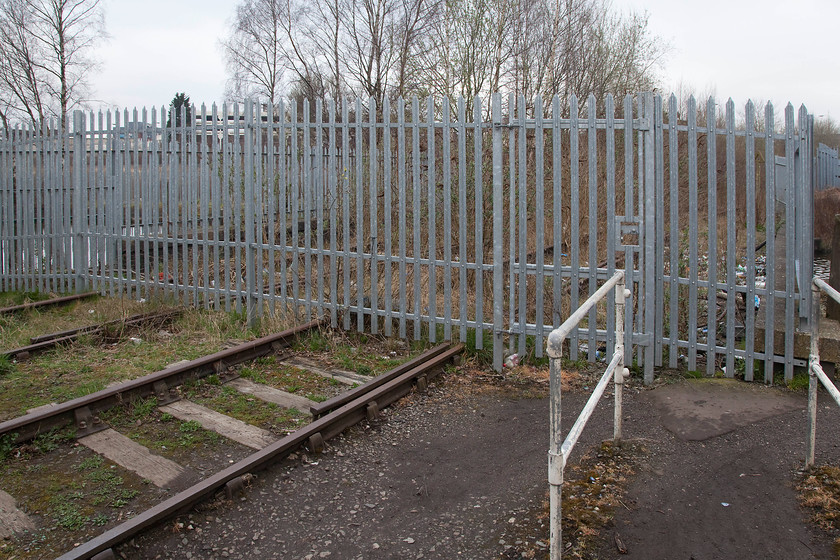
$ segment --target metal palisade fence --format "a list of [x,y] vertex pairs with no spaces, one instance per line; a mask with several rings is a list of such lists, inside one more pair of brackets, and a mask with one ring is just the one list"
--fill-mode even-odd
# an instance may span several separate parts
[[[626,306],[627,364],[634,360],[650,381],[657,365],[771,380],[778,365],[789,379],[808,356],[796,354],[797,331],[809,317],[813,245],[812,116],[787,105],[779,125],[772,104],[761,115],[750,103],[736,125],[734,104],[683,102],[647,94],[623,98],[530,100],[497,94],[483,100],[400,100],[377,107],[373,100],[281,103],[273,107],[250,102],[195,109],[167,122],[167,110],[74,114],[66,131],[55,121],[8,130],[0,143],[0,286],[3,290],[86,291],[137,298],[159,296],[192,305],[243,311],[252,321],[269,312],[328,318],[333,325],[408,338],[457,338],[493,352],[494,367],[501,368],[506,354],[531,352],[541,358],[547,334],[617,269],[625,270],[631,294]],[[596,360],[613,341],[614,302],[594,311],[570,337],[570,358]]]
[[840,187],[840,158],[838,158],[838,151],[820,143],[817,148],[815,167],[815,188],[818,190],[834,187]]

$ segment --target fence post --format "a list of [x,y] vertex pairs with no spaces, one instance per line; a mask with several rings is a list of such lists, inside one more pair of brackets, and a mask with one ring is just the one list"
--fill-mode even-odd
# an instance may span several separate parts
[[492,99],[493,169],[493,337],[493,369],[498,372],[502,370],[504,349],[503,342],[504,310],[503,287],[503,222],[504,212],[502,135],[501,112],[501,94],[494,93]]
[[654,114],[653,107],[653,94],[649,92],[644,94],[644,117],[647,127],[644,136],[644,186],[644,207],[642,215],[644,222],[644,269],[643,276],[644,294],[643,298],[644,312],[644,329],[646,347],[644,353],[644,381],[646,385],[652,383],[653,375],[655,343],[654,321],[656,304],[655,297],[655,269],[656,259],[655,234],[656,230],[655,169],[655,160],[654,156],[655,140]]
[[244,111],[244,162],[243,166],[244,180],[244,205],[245,251],[245,272],[246,306],[247,322],[252,328],[255,324],[257,315],[255,301],[256,286],[255,255],[255,217],[254,198],[256,194],[254,175],[254,122],[253,101],[246,99]]
[[811,330],[810,353],[808,367],[809,378],[808,421],[808,433],[806,439],[806,468],[814,465],[815,457],[816,418],[817,410],[817,391],[819,382],[813,366],[819,363],[819,346],[820,292],[818,287],[811,281],[811,291],[814,303],[811,315]]
[[74,141],[73,170],[73,203],[71,215],[72,221],[71,225],[72,229],[74,272],[74,286],[76,293],[87,291],[86,273],[87,263],[87,218],[85,172],[86,153],[85,120],[84,112],[78,110],[73,112],[73,137]]
[[[562,556],[562,489],[565,460],[562,452],[561,405],[561,365],[562,359],[559,355],[550,359],[550,443],[548,461],[550,492],[550,532],[549,547],[551,560],[560,560]],[[557,348],[558,354],[562,352],[562,348]]]
[[625,370],[624,353],[624,326],[623,319],[625,311],[625,300],[628,295],[626,291],[626,282],[623,274],[615,289],[615,339],[614,354],[618,353],[620,356],[620,360],[617,365],[614,374],[614,441],[618,442],[622,439],[623,395],[623,385],[626,378],[629,374],[629,370]]

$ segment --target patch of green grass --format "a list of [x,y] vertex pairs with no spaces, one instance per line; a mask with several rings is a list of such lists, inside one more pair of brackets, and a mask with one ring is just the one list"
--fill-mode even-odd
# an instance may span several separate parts
[[18,436],[17,432],[12,434],[5,434],[0,437],[0,463],[4,462],[10,457],[15,446],[14,443]]
[[134,420],[144,420],[151,416],[157,408],[157,398],[153,396],[143,399],[138,399],[133,402],[132,405],[131,415]]
[[189,395],[190,399],[224,414],[228,415],[250,424],[278,433],[297,428],[305,419],[304,415],[293,409],[282,408],[272,403],[267,403],[248,395],[243,394],[231,387],[224,386],[219,388],[199,383],[195,390]]
[[40,453],[47,453],[56,449],[63,443],[75,440],[75,430],[68,428],[55,428],[47,432],[39,435],[33,439],[32,444]]
[[15,367],[13,363],[8,356],[4,355],[0,355],[0,377],[2,377],[12,373]]
[[66,496],[55,496],[52,501],[52,508],[51,515],[59,527],[68,530],[78,530],[85,526],[89,520],[88,516],[83,514],[80,508],[79,504],[73,502]]
[[10,307],[38,301],[42,301],[50,298],[50,294],[48,293],[28,291],[9,291],[0,293],[0,307]]
[[87,471],[97,469],[103,466],[104,460],[102,456],[98,455],[93,455],[83,460],[83,461],[74,467],[74,470],[79,471]]
[[[230,314],[200,310],[184,310],[182,314],[164,328],[170,335],[160,336],[158,326],[137,334],[149,344],[135,345],[123,339],[103,344],[98,336],[85,336],[71,346],[59,348],[32,356],[28,361],[12,364],[0,363],[0,422],[24,414],[26,409],[54,402],[62,402],[97,391],[114,382],[124,381],[157,371],[180,359],[194,359],[221,349],[227,340],[248,338],[248,331],[238,318]],[[41,312],[32,312],[23,317],[7,317],[5,322],[0,322],[0,337],[5,347],[16,347],[28,344],[29,337],[68,328],[89,325],[101,320],[108,320],[155,309],[129,300],[112,300],[102,298]],[[64,309],[65,315],[58,315],[58,309]]]
[[795,373],[792,379],[787,382],[787,386],[792,390],[798,391],[802,391],[807,390],[809,386],[810,378],[807,373]]

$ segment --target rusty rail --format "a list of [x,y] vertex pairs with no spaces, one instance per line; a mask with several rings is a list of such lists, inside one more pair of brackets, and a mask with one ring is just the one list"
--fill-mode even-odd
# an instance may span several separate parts
[[[463,351],[464,346],[460,344],[448,349],[427,361],[371,389],[302,428],[292,433],[211,477],[202,481],[154,507],[138,515],[64,554],[57,560],[83,560],[93,558],[113,558],[107,553],[113,547],[133,537],[142,531],[189,508],[228,484],[245,475],[265,468],[286,456],[305,443],[313,452],[322,450],[324,441],[339,434],[347,428],[365,419],[378,418],[379,410],[408,394],[417,380],[424,376],[429,379],[436,375],[446,360]],[[374,380],[365,385],[373,384]]]
[[43,432],[76,421],[77,429],[95,431],[100,428],[97,414],[131,398],[145,397],[155,393],[160,401],[170,401],[171,389],[189,379],[197,379],[212,374],[223,374],[228,366],[251,360],[270,353],[286,345],[300,333],[320,325],[320,321],[316,320],[294,328],[258,339],[191,361],[171,366],[163,370],[107,388],[103,390],[10,420],[0,424],[0,436],[15,434],[13,442],[26,441]]
[[181,312],[178,310],[171,310],[164,312],[158,312],[139,314],[122,319],[110,321],[95,325],[91,325],[30,338],[30,345],[0,352],[4,356],[11,359],[26,359],[33,353],[55,347],[59,345],[72,343],[84,334],[95,334],[113,326],[129,327],[158,320],[164,321]]
[[35,308],[57,305],[74,301],[84,299],[98,295],[98,292],[87,292],[85,293],[77,294],[55,298],[13,306],[2,308],[0,308],[0,315],[4,315]]
[[315,419],[334,410],[385,383],[417,367],[429,366],[429,361],[442,354],[446,356],[439,361],[444,362],[453,356],[452,347],[448,344],[443,344],[426,351],[413,359],[381,375],[358,387],[349,390],[328,400],[311,406],[310,411]]

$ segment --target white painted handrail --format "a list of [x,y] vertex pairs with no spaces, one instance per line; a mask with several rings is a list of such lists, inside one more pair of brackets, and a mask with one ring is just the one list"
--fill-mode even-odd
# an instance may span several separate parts
[[820,364],[819,351],[819,321],[821,316],[820,291],[824,292],[830,297],[840,304],[840,293],[820,278],[814,277],[812,283],[811,343],[808,369],[809,377],[808,424],[808,432],[806,440],[806,468],[814,465],[815,459],[816,420],[817,410],[817,392],[820,382],[840,407],[840,392],[824,371]]
[[[561,510],[563,475],[566,462],[605,390],[612,374],[614,385],[614,442],[622,438],[622,420],[623,384],[629,372],[624,366],[624,326],[625,300],[630,294],[625,287],[624,272],[618,271],[596,291],[559,327],[551,332],[547,339],[547,353],[550,358],[550,443],[548,456],[550,493],[550,560],[560,560],[562,552]],[[561,444],[561,381],[562,345],[566,338],[591,309],[613,289],[615,290],[615,344],[612,357],[608,366],[565,440]]]

